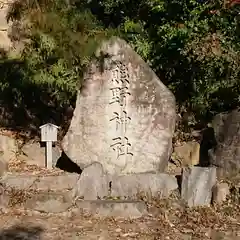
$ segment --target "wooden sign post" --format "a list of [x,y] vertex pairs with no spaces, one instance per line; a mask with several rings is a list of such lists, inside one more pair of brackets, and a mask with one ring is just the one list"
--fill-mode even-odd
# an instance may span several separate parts
[[52,159],[53,154],[52,153],[52,142],[58,141],[57,140],[57,134],[59,127],[53,124],[49,123],[48,123],[41,126],[40,125],[41,133],[41,140],[42,142],[46,142],[46,160],[45,165],[48,169],[52,169],[53,168]]

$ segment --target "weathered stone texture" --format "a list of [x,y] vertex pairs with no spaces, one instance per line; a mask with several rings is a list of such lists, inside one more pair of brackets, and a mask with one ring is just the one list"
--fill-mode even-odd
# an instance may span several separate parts
[[69,190],[76,186],[79,176],[78,174],[72,173],[55,176],[39,176],[33,175],[21,174],[15,173],[17,174],[8,174],[4,175],[1,179],[1,183],[9,187],[25,190],[33,188],[43,191],[54,191]]
[[40,193],[33,196],[24,203],[24,207],[28,209],[32,209],[37,211],[51,213],[58,213],[67,211],[72,205],[72,202],[70,197],[68,193]]
[[180,161],[181,165],[184,166],[192,166],[197,165],[199,164],[200,156],[200,144],[196,142],[187,142],[180,146],[176,146],[174,149],[174,152],[172,156],[172,160],[175,161]]
[[109,184],[107,175],[105,173],[101,164],[97,163],[93,163],[88,167],[84,169],[76,185],[73,190],[73,197],[76,198],[82,198],[86,200],[94,200],[105,197],[108,195]]
[[216,147],[210,151],[211,155],[210,156],[210,164],[217,166],[221,169],[221,175],[231,175],[238,174],[240,170],[240,113],[240,109],[236,109],[229,113],[223,113],[216,115],[213,120],[212,125],[214,129],[216,141]]
[[0,184],[0,209],[2,209],[7,208],[9,200],[9,196],[7,195],[6,190],[2,184]]
[[9,4],[13,1],[7,0],[3,1],[1,1],[0,16],[0,47],[5,49],[8,50],[12,45],[10,38],[8,37],[9,23],[8,23],[6,18],[8,10]]
[[133,219],[141,217],[146,214],[147,214],[147,207],[145,203],[141,201],[133,201],[109,200],[105,200],[85,201],[79,200],[75,203],[79,208],[92,214],[99,217],[107,217],[124,218],[128,218]]
[[155,172],[164,171],[172,151],[172,136],[174,131],[176,114],[175,111],[175,99],[173,95],[159,79],[146,63],[131,48],[125,41],[114,38],[103,44],[97,53],[97,57],[101,54],[105,56],[104,60],[99,62],[95,61],[90,65],[89,70],[86,74],[81,91],[78,92],[76,106],[69,130],[64,138],[62,146],[69,158],[83,168],[94,162],[98,162],[102,164],[107,173],[114,174],[127,174],[132,173]]
[[1,177],[5,174],[8,169],[8,165],[3,159],[2,160],[0,156],[0,177]]
[[162,173],[156,174],[146,173],[144,174],[136,174],[121,176],[112,179],[111,190],[111,196],[116,197],[120,197],[124,200],[124,197],[130,198],[134,198],[138,197],[142,194],[148,197],[154,197],[165,198],[169,197],[172,192],[178,188],[177,179],[173,176],[166,174]]
[[0,138],[0,152],[1,160],[6,162],[7,163],[11,160],[12,160],[16,159],[16,155],[18,151],[18,147],[15,139],[12,137],[6,135],[2,135],[1,133]]
[[230,189],[228,184],[226,183],[217,183],[213,188],[213,202],[220,204],[227,200],[227,197],[230,193]]
[[216,184],[216,168],[194,167],[190,167],[192,168],[184,168],[183,171],[182,177],[181,194],[181,198],[187,203],[189,207],[202,206],[209,206],[211,203],[213,186]]
[[[40,167],[45,167],[46,165],[46,146],[41,147],[39,143],[35,142],[29,142],[23,146],[21,150],[22,150],[23,154],[19,156],[20,159],[24,161],[25,161],[26,164],[31,165],[36,165]],[[53,155],[52,156],[53,166],[55,166],[58,159],[61,155],[61,150],[58,146],[54,146],[52,150]]]

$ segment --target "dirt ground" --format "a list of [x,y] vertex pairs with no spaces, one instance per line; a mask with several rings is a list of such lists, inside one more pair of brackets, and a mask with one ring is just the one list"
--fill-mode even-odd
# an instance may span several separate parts
[[[207,208],[196,208],[190,209],[183,207],[176,199],[160,200],[162,201],[154,200],[148,203],[149,215],[134,220],[118,219],[109,218],[105,219],[96,218],[75,208],[60,214],[47,214],[21,208],[21,206],[16,206],[0,211],[0,240],[62,240],[114,240],[125,239],[158,240],[162,239],[171,240],[190,240],[194,239],[203,240],[207,239],[220,240],[231,240],[240,239],[240,194],[232,198],[220,206],[214,206]],[[35,168],[30,168],[21,163],[14,161],[9,170],[16,172],[31,172],[38,175],[49,174],[46,170]]]
[[195,239],[213,239],[218,240],[222,239],[229,240],[240,239],[240,204],[234,204],[229,201],[225,204],[221,206],[216,206],[209,208],[187,209],[182,207],[174,201],[163,201],[149,205],[149,215],[142,218],[133,220],[115,219],[99,219],[82,212],[75,208],[67,212],[59,214],[49,214],[36,212],[19,208],[14,208],[1,212],[0,224],[1,228],[0,237],[1,240],[19,239],[20,240],[42,240],[53,239],[59,240],[63,239],[84,240],[103,240],[134,239],[153,240],[162,239],[186,240]]

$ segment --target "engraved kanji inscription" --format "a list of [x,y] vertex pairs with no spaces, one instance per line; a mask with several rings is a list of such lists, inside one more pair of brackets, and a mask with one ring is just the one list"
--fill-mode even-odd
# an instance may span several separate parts
[[114,87],[109,89],[112,91],[112,96],[110,101],[109,104],[118,103],[121,105],[119,106],[126,106],[126,97],[131,94],[130,93],[128,90],[128,87]]
[[116,68],[112,70],[112,82],[116,84],[119,84],[120,83],[120,79],[121,77],[120,76],[121,72],[120,74],[120,70],[117,66]]
[[115,121],[116,123],[116,130],[120,129],[119,128],[120,123],[121,125],[119,113],[115,112],[113,112],[113,116],[114,114],[113,118],[110,119],[110,121]]
[[122,128],[122,132],[124,132],[124,134],[125,134],[127,130],[127,126],[128,124],[131,120],[131,119],[128,115],[126,111],[124,110],[122,113],[122,115],[120,119],[120,121]]
[[133,156],[133,153],[130,152],[129,149],[131,146],[127,137],[118,137],[113,139],[112,139],[114,143],[110,146],[117,154],[117,159],[121,156],[125,155],[129,155]]
[[113,117],[109,120],[111,121],[115,121],[116,125],[116,130],[120,130],[119,129],[121,126],[121,132],[126,133],[127,129],[127,125],[131,120],[131,119],[128,115],[126,111],[125,110],[120,113],[122,114],[116,113],[118,112],[113,112]]
[[112,95],[110,99],[109,104],[116,104],[120,106],[119,111],[114,111],[110,122],[114,122],[116,126],[116,130],[119,137],[112,139],[112,144],[110,145],[113,150],[117,153],[117,160],[121,156],[125,155],[129,155],[133,156],[129,149],[130,149],[131,145],[126,135],[127,131],[128,124],[130,123],[131,119],[126,110],[127,100],[127,96],[131,95],[129,91],[129,74],[126,65],[120,62],[117,62],[112,72],[112,86],[110,87],[111,95]]

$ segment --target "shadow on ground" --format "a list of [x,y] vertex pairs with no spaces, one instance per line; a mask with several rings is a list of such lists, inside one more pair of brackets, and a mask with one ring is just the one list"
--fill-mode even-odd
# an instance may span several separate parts
[[38,226],[27,226],[15,225],[11,227],[0,231],[0,240],[15,240],[13,239],[22,240],[40,240],[43,232],[44,231],[42,227]]

